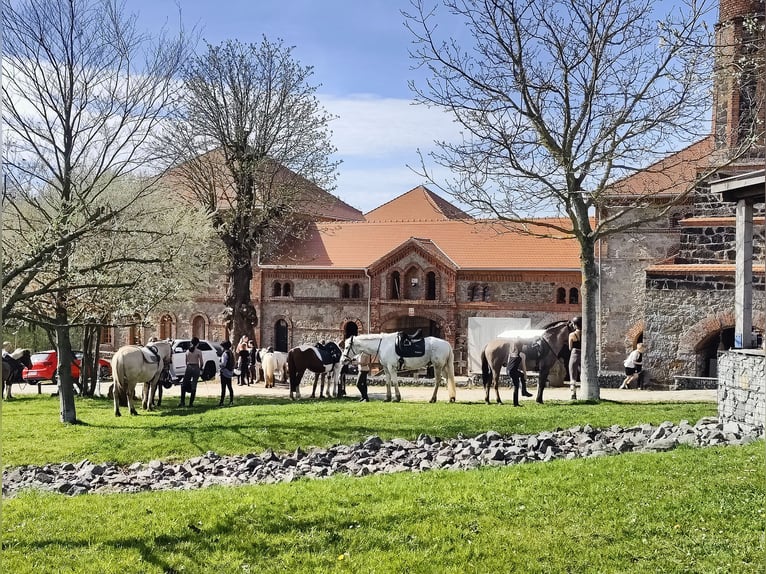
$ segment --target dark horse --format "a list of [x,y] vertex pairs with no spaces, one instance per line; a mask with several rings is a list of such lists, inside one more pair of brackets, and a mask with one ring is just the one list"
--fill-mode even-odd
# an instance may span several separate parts
[[32,368],[31,353],[29,349],[17,349],[7,358],[3,356],[2,367],[2,389],[0,392],[6,399],[12,399],[11,387],[14,382],[19,383],[23,383],[23,367]]
[[287,357],[287,362],[290,380],[290,399],[300,399],[300,384],[304,374],[308,370],[316,374],[330,373],[331,383],[337,385],[341,364],[341,350],[335,342],[330,342],[320,346],[301,345],[290,350]]
[[549,326],[544,330],[543,334],[535,344],[539,353],[538,364],[539,378],[536,402],[542,404],[543,402],[543,391],[547,383],[550,370],[559,360],[564,360],[568,357],[569,351],[568,339],[570,333],[574,331],[575,327],[572,321],[560,321]]

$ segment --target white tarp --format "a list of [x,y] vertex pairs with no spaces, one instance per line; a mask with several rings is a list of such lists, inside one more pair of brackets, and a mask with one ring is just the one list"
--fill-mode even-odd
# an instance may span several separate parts
[[528,330],[531,325],[531,318],[506,318],[484,317],[468,317],[468,324],[467,350],[468,354],[468,373],[481,373],[481,361],[480,356],[482,350],[487,343],[501,334],[506,331]]

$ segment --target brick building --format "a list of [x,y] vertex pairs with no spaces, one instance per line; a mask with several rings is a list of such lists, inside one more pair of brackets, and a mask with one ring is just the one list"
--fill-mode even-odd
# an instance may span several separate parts
[[[424,187],[418,187],[363,215],[341,201],[332,201],[300,245],[287,246],[283,254],[258,262],[251,287],[259,319],[257,341],[283,350],[306,341],[335,340],[352,333],[419,329],[448,340],[465,361],[469,320],[473,317],[527,319],[532,329],[579,314],[580,266],[576,241],[544,239],[504,232],[497,222],[475,220]],[[601,372],[621,371],[626,352],[642,339],[649,344],[647,362],[653,379],[664,384],[677,375],[714,376],[717,350],[733,345],[734,310],[734,207],[709,191],[710,182],[764,166],[763,127],[766,115],[763,69],[742,67],[742,54],[763,66],[763,29],[749,23],[764,23],[764,0],[721,0],[716,31],[719,43],[711,135],[618,184],[619,191],[600,217],[655,185],[667,198],[683,191],[712,165],[722,165],[745,138],[760,137],[759,142],[733,164],[707,178],[664,218],[611,238],[600,246],[599,361]],[[151,335],[221,339],[228,335],[220,321],[225,286],[223,277],[214,277],[208,290],[182,308],[159,312],[141,332],[116,334],[116,339],[144,339]],[[754,224],[753,326],[762,334],[765,320],[763,204],[758,204]]]

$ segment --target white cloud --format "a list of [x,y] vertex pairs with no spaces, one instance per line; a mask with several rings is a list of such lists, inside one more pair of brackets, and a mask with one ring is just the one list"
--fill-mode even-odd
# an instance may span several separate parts
[[455,141],[459,136],[459,130],[448,114],[419,105],[414,105],[411,100],[379,97],[374,95],[361,94],[344,97],[319,96],[327,111],[339,117],[331,123],[333,133],[332,143],[339,149],[337,155],[342,163],[335,193],[346,202],[362,211],[367,212],[425,182],[422,177],[406,166],[420,167],[419,149],[426,157],[429,150],[433,149],[435,140]]

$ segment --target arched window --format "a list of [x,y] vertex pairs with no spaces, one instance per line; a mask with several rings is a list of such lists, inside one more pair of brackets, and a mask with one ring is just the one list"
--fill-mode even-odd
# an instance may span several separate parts
[[566,289],[564,288],[558,288],[556,292],[556,303],[559,304],[565,304],[566,302]]
[[428,272],[426,275],[426,300],[436,300],[436,276],[434,272]]
[[287,282],[283,284],[282,295],[282,296],[287,297],[293,296],[292,295],[292,288],[291,284]]
[[200,339],[206,339],[206,322],[204,316],[198,315],[192,320],[192,335]]
[[356,299],[361,298],[361,287],[359,283],[354,283],[352,287],[351,296],[352,298]]
[[490,289],[489,285],[484,285],[482,291],[482,300],[486,302],[490,301]]
[[159,331],[159,339],[171,339],[173,336],[173,322],[172,318],[169,314],[165,314],[160,318]]
[[571,288],[569,292],[569,303],[572,304],[579,304],[579,292],[577,288]]
[[350,287],[348,283],[344,283],[342,286],[341,293],[341,298],[346,299],[350,298]]
[[282,295],[282,286],[280,282],[275,282],[273,285],[273,295],[274,297],[278,297]]
[[467,296],[467,300],[470,301],[474,301],[475,299],[477,286],[471,284],[468,288]]
[[391,276],[391,288],[390,299],[401,299],[401,280],[400,275],[398,271],[394,271]]

